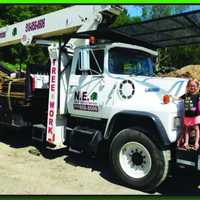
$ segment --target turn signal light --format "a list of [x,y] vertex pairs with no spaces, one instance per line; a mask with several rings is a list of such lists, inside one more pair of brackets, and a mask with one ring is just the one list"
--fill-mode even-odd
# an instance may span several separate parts
[[90,44],[90,45],[94,45],[96,42],[96,38],[94,36],[90,36],[89,40]]
[[163,102],[164,104],[168,104],[170,101],[170,96],[168,95],[164,95],[163,98]]

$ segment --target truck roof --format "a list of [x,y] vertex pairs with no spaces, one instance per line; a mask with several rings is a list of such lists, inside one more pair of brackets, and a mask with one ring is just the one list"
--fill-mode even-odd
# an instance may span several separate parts
[[116,47],[127,48],[136,50],[146,52],[144,53],[150,54],[154,56],[157,56],[158,54],[158,52],[142,46],[129,44],[125,43],[116,42],[112,43],[107,43],[99,44],[91,46],[92,45],[88,46],[81,46],[76,48],[92,48],[96,49],[108,47],[106,48],[112,48]]

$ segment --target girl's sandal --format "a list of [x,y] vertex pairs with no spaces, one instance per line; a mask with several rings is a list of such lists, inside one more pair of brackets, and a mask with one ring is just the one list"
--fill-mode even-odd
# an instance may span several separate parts
[[189,148],[189,145],[182,145],[176,148],[178,148],[178,149],[186,151],[189,150],[190,146]]
[[189,150],[190,148],[190,146],[189,145],[185,145],[184,143],[183,147],[185,150]]
[[178,147],[179,150],[182,150],[186,151],[187,149],[183,147]]
[[193,146],[192,149],[196,151],[199,149],[199,146]]

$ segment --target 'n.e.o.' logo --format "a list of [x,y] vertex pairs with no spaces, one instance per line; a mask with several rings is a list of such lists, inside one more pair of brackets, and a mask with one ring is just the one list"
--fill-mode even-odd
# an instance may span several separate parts
[[125,80],[121,82],[119,88],[119,92],[120,96],[124,99],[130,99],[133,95],[135,91],[135,88],[133,83],[131,83],[133,82],[129,80]]

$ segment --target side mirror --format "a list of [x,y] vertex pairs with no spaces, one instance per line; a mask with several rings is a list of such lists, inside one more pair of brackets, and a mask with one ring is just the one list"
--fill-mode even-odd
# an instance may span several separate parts
[[90,69],[90,53],[89,49],[81,49],[81,62],[80,69],[78,70],[83,71],[89,71]]

